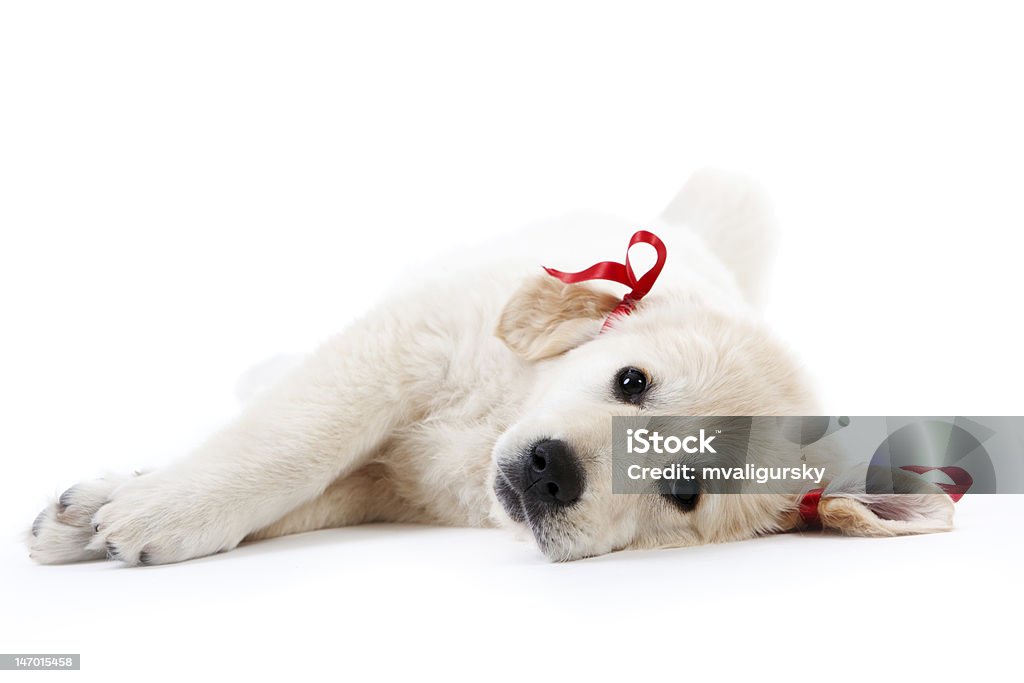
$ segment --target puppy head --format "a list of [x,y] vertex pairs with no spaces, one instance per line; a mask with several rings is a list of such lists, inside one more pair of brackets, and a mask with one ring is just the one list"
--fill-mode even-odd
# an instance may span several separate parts
[[[797,366],[773,336],[747,312],[714,307],[691,294],[660,291],[641,301],[632,315],[615,319],[610,330],[600,335],[601,325],[619,300],[583,284],[567,285],[542,275],[528,281],[505,306],[496,334],[529,364],[533,385],[516,422],[497,441],[493,454],[497,466],[493,491],[506,519],[529,528],[544,554],[554,560],[571,560],[627,548],[675,547],[741,539],[801,526],[795,494],[716,494],[683,488],[670,495],[612,495],[612,416],[677,415],[814,415],[811,391]],[[941,495],[892,496],[897,502],[832,489],[820,507],[824,525],[853,534],[886,535],[931,531],[949,527],[949,507]]]

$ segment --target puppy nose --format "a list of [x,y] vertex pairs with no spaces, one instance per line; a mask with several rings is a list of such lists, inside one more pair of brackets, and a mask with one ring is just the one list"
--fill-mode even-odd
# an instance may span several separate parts
[[583,489],[583,473],[578,461],[565,441],[550,439],[535,443],[525,465],[525,479],[528,484],[523,492],[525,496],[546,504],[556,506],[569,506],[579,499]]

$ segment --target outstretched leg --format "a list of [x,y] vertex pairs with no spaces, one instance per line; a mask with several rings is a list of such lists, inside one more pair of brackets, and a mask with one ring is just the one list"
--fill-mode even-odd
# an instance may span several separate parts
[[[290,512],[322,495],[329,485],[364,466],[394,429],[410,422],[423,404],[415,395],[415,387],[424,385],[423,368],[442,364],[405,366],[402,360],[416,342],[399,320],[382,317],[364,322],[326,345],[286,380],[257,399],[233,424],[214,436],[190,456],[162,470],[116,483],[111,489],[94,483],[81,490],[98,491],[70,517],[56,505],[43,512],[32,540],[33,556],[42,562],[86,560],[105,555],[133,564],[176,562],[233,548],[249,535],[272,526]],[[59,523],[71,528],[65,533],[55,532]],[[90,507],[98,507],[86,521]]]
[[344,527],[374,522],[385,522],[430,521],[425,512],[414,507],[398,497],[384,466],[377,463],[371,463],[331,484],[322,494],[294,509],[272,524],[247,535],[246,541],[261,540],[321,529]]

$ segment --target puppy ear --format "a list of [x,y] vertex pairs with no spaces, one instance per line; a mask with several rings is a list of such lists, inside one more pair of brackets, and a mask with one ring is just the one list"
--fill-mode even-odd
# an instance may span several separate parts
[[527,360],[534,361],[556,356],[592,339],[599,333],[604,320],[620,301],[613,295],[601,292],[585,284],[566,284],[546,275],[538,275],[528,279],[512,296],[502,312],[495,334],[513,351]]
[[954,504],[951,498],[939,488],[916,474],[897,469],[877,467],[870,467],[855,474],[841,477],[830,484],[822,495],[818,508],[818,515],[824,528],[830,528],[853,536],[891,536],[940,532],[950,530],[953,525]]

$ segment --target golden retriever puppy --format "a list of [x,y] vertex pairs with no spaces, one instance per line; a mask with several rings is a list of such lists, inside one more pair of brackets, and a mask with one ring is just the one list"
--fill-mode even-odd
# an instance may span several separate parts
[[[443,265],[443,275],[424,278],[406,292],[393,295],[303,361],[296,369],[254,398],[238,418],[188,456],[164,468],[135,476],[86,481],[67,490],[35,519],[29,539],[31,557],[44,564],[110,558],[134,565],[171,563],[229,550],[243,542],[331,527],[381,521],[518,528],[531,534],[542,552],[553,560],[571,560],[629,548],[673,547],[733,540],[802,527],[798,494],[730,495],[691,491],[684,495],[621,495],[612,493],[612,416],[627,415],[814,415],[813,394],[796,363],[760,321],[756,306],[772,250],[773,220],[759,192],[742,179],[709,170],[695,176],[650,228],[667,243],[670,254],[659,280],[629,315],[609,316],[623,297],[622,286],[599,281],[567,284],[540,270],[539,263],[570,267],[618,257],[635,226],[613,219],[586,216],[563,220],[493,251],[486,263],[475,257]],[[953,506],[944,495],[900,496],[898,503],[851,489],[827,491],[818,508],[821,524],[849,533],[881,535],[949,529]]]

